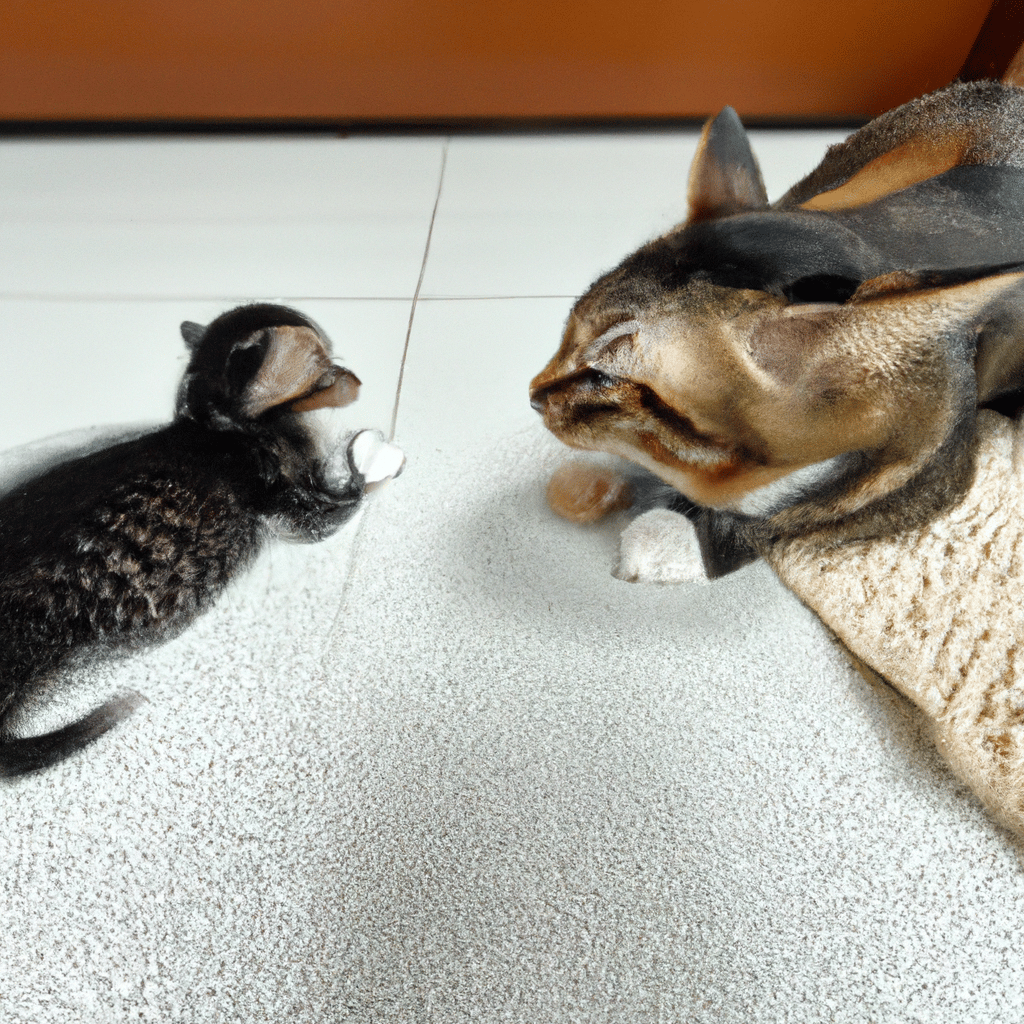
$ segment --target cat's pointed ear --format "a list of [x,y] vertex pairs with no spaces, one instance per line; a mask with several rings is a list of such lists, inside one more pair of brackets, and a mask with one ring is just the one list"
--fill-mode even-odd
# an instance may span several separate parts
[[759,167],[740,119],[733,108],[725,107],[720,114],[705,125],[690,172],[688,188],[689,221],[693,223],[747,211],[763,209],[768,205],[766,191]]
[[194,351],[200,342],[205,333],[206,328],[202,325],[189,321],[183,321],[180,326],[180,332],[187,347],[190,351]]
[[1004,84],[1024,86],[1024,46],[1020,45],[1024,37],[1024,9],[1018,0],[994,0],[968,55],[955,78],[960,81],[976,81],[994,79],[1001,79]]
[[1016,51],[1001,79],[1004,84],[1011,85],[1020,88],[1024,88],[1024,45],[1021,45]]

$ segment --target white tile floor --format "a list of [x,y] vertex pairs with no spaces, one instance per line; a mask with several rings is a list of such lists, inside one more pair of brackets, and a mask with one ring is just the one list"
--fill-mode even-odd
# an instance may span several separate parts
[[[401,375],[396,431],[410,467],[343,535],[315,548],[277,549],[186,637],[116,670],[152,702],[94,749],[52,773],[3,788],[0,1019],[12,1024],[121,1021],[484,1022],[1019,1021],[1024,977],[1017,954],[1024,889],[1011,846],[951,778],[896,700],[865,688],[812,617],[759,565],[708,588],[637,588],[611,580],[612,533],[575,530],[546,516],[541,493],[558,453],[527,404],[526,384],[552,353],[572,297],[628,251],[679,219],[696,132],[485,138],[11,141],[0,144],[0,321],[3,325],[0,448],[85,426],[165,419],[185,358],[176,327],[250,298],[286,301],[314,315],[364,382],[357,422],[389,430]],[[753,133],[772,197],[810,169],[836,133]]]
[[[526,416],[525,383],[551,352],[570,299],[629,250],[679,220],[696,132],[659,135],[418,139],[127,140],[11,141],[0,147],[0,253],[5,254],[0,282],[0,313],[6,326],[6,391],[0,412],[0,443],[8,446],[87,424],[159,419],[167,415],[184,355],[175,330],[180,319],[205,320],[239,300],[274,299],[296,304],[318,318],[366,383],[361,406],[367,423],[388,425],[413,296],[425,271],[409,351],[420,349],[420,325],[471,316],[476,334],[449,333],[446,345],[468,345],[467,374],[508,384],[502,393]],[[772,159],[765,166],[769,186],[776,195],[812,165],[836,133],[761,133],[754,140]],[[455,422],[442,388],[438,406],[444,426]],[[485,427],[478,408],[465,424],[471,430]],[[429,256],[423,258],[436,200],[437,209]],[[492,419],[504,427],[507,404]],[[513,378],[511,359],[524,368]]]

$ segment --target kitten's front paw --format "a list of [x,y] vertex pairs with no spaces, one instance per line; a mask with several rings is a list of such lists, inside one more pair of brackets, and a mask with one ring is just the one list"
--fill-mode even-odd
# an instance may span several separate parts
[[368,491],[401,474],[405,464],[405,455],[398,446],[384,440],[383,436],[377,430],[365,430],[358,433],[352,440],[348,448],[348,461],[353,474],[360,474],[364,479]]
[[633,520],[621,535],[619,565],[614,575],[619,579],[629,582],[656,583],[676,583],[707,580],[694,527],[686,517],[667,509],[659,508],[647,512]]
[[[385,441],[380,431],[369,429],[356,432],[335,430],[333,423],[319,423],[321,443],[326,450],[323,460],[324,479],[329,487],[343,489],[354,479],[363,481],[366,490],[372,490],[400,474],[405,464],[405,455],[395,444]],[[319,413],[307,413],[308,417]]]

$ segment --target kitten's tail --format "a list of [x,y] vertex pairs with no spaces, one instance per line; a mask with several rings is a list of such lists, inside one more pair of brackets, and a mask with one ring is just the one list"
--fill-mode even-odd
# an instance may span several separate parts
[[51,767],[90,744],[136,710],[146,699],[140,694],[130,690],[116,695],[80,720],[54,731],[38,736],[22,738],[0,735],[0,777],[15,777]]

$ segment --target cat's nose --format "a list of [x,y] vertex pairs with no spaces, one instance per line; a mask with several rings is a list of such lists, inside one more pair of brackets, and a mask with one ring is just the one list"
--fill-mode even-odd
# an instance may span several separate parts
[[529,386],[530,403],[532,408],[539,413],[543,413],[547,403],[547,398],[550,387],[557,378],[550,371],[550,366],[532,379]]
[[579,397],[576,390],[571,383],[567,385],[561,381],[548,387],[535,390],[531,395],[531,405],[542,417],[545,426],[556,433],[574,419],[577,413],[576,405]]
[[535,378],[531,386],[531,406],[546,417],[549,423],[576,407],[583,401],[607,400],[608,393],[618,384],[615,379],[592,367],[585,367],[567,376],[550,379],[541,377]]
[[546,370],[532,380],[530,386],[530,403],[532,408],[540,414],[556,414],[566,406],[569,393],[572,389],[574,375],[567,376],[563,373],[551,373]]
[[537,412],[546,417],[558,416],[566,408],[568,401],[568,396],[565,388],[557,382],[551,385],[531,388],[530,397],[531,407]]

